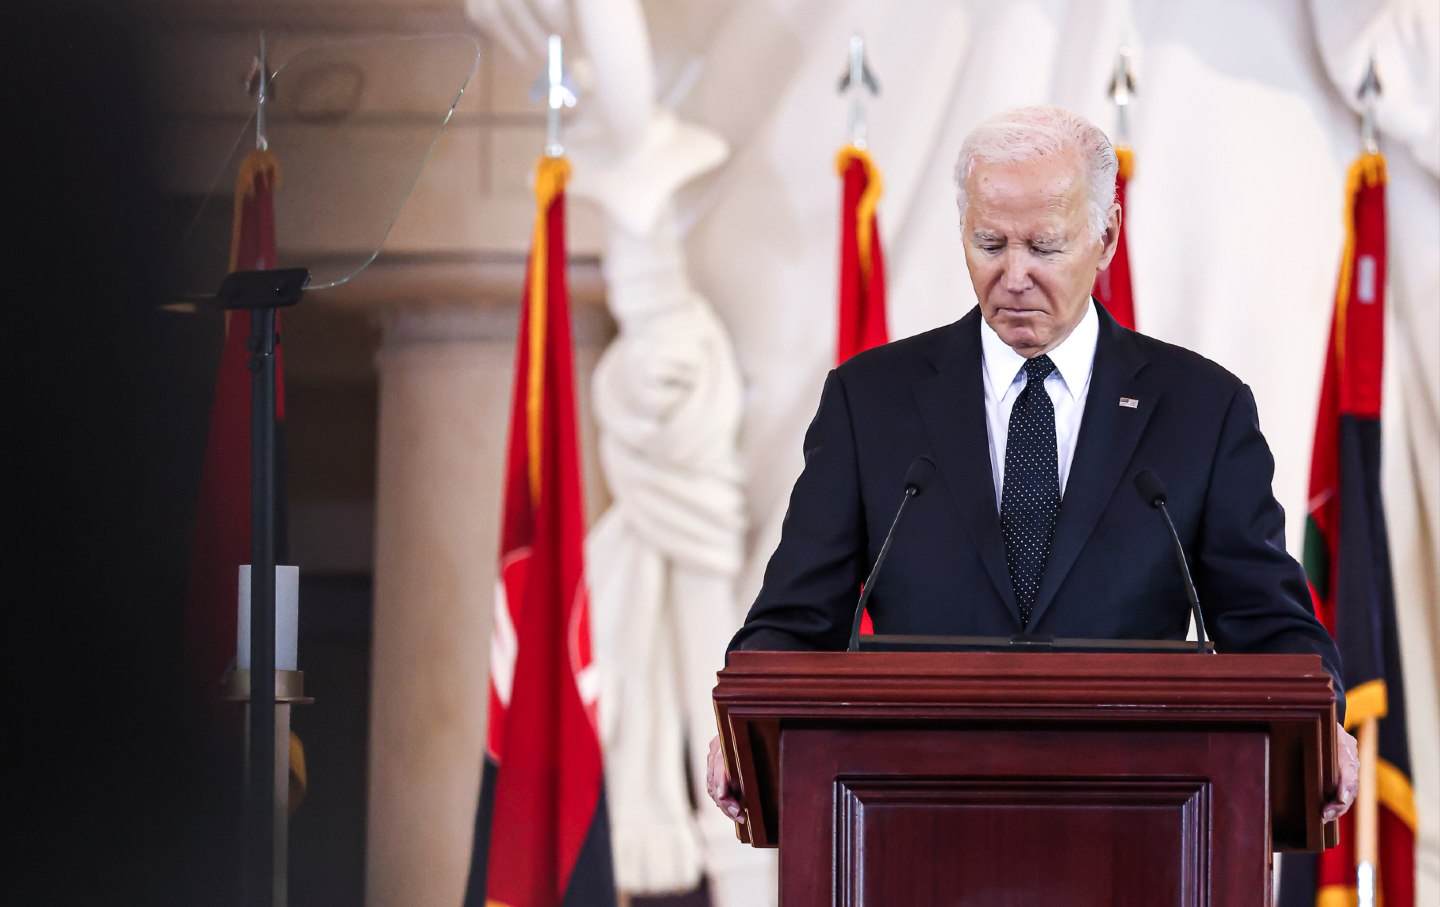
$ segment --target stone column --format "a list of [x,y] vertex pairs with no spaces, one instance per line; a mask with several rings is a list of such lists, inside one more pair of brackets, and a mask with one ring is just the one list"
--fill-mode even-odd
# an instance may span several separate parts
[[[383,315],[384,335],[378,362],[380,377],[376,544],[367,838],[367,904],[371,907],[451,907],[461,902],[467,875],[484,746],[488,697],[488,659],[518,307],[514,305],[458,305],[412,306]],[[588,401],[589,375],[612,330],[601,306],[576,304],[577,373],[585,462],[595,464]],[[594,468],[587,469],[587,509],[595,513],[604,503]]]

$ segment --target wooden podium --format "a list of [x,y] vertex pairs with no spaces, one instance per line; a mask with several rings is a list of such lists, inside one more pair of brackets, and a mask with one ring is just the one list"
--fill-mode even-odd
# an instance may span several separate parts
[[1008,905],[1171,905],[1233,907],[1270,904],[1272,850],[1318,850],[1334,840],[1334,826],[1321,826],[1322,805],[1336,785],[1333,685],[1316,655],[856,653],[735,652],[719,677],[714,698],[727,767],[741,792],[747,822],[737,827],[742,840],[759,847],[780,847],[781,906]]

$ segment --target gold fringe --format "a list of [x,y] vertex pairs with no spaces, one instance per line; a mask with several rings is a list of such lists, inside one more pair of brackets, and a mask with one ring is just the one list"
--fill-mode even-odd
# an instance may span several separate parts
[[853,145],[847,145],[837,154],[836,165],[837,171],[843,176],[851,161],[860,161],[866,172],[867,184],[856,205],[856,233],[859,263],[863,274],[868,277],[873,267],[873,239],[871,225],[875,218],[879,199],[883,191],[883,184],[879,171],[866,151]]
[[563,191],[570,174],[570,164],[564,157],[542,157],[536,164],[535,180],[536,214],[533,228],[530,259],[528,311],[529,365],[527,379],[527,435],[529,487],[532,504],[538,504],[541,490],[541,445],[548,294],[548,215],[555,198]]
[[1418,833],[1418,812],[1410,779],[1393,764],[1381,758],[1377,765],[1377,798],[1381,804],[1411,829],[1412,833]]
[[246,200],[254,197],[256,176],[263,177],[274,192],[280,186],[281,174],[278,158],[267,150],[255,149],[246,155],[238,167],[232,214],[232,238],[228,270],[235,271],[238,263],[238,248],[244,204]]
[[1321,887],[1317,892],[1315,903],[1315,907],[1355,907],[1358,903],[1358,895],[1356,887],[1347,885],[1332,884]]
[[1345,242],[1336,292],[1334,318],[1337,366],[1344,364],[1346,333],[1345,329],[1355,245],[1354,202],[1361,188],[1388,184],[1388,170],[1383,154],[1361,154],[1351,165],[1347,172],[1343,214],[1345,225]]
[[1128,180],[1132,177],[1134,168],[1134,153],[1130,146],[1126,145],[1117,145],[1114,149],[1117,157],[1118,165],[1118,176],[1122,179]]
[[1376,679],[1361,684],[1346,692],[1346,716],[1344,725],[1347,730],[1356,728],[1367,719],[1373,717],[1377,719],[1385,717],[1388,713],[1388,696],[1385,681]]

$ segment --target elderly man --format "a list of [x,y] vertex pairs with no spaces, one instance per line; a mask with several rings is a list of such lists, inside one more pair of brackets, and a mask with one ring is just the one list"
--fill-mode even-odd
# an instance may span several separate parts
[[[1210,630],[1220,652],[1318,653],[1339,684],[1338,654],[1313,614],[1302,569],[1284,550],[1283,513],[1272,493],[1273,458],[1259,429],[1253,394],[1239,379],[1200,355],[1121,328],[1089,294],[1115,252],[1121,214],[1115,199],[1116,155],[1103,132],[1079,116],[1052,107],[1014,109],[980,124],[965,140],[955,169],[963,251],[979,305],[955,323],[860,354],[831,372],[805,439],[805,466],[792,494],[780,542],[768,565],[762,590],[730,647],[751,650],[844,649],[858,592],[895,513],[907,470],[916,455],[928,455],[939,467],[927,493],[914,499],[868,604],[877,633],[1147,639],[1184,639],[1190,614],[1167,534],[1133,482],[1146,469],[1162,478]],[[1357,771],[1354,740],[1341,729],[1341,785],[1324,818],[1342,814],[1354,799]],[[710,794],[731,817],[742,822],[715,740],[711,744]]]

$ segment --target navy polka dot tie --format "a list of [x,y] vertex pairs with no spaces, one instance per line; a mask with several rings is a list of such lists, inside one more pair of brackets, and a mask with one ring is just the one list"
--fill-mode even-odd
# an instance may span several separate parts
[[1044,386],[1045,379],[1056,367],[1049,357],[1042,355],[1025,362],[1027,382],[1014,404],[1010,417],[1006,445],[1001,504],[1001,520],[1008,566],[1023,625],[1028,624],[1036,599],[1057,520],[1059,506],[1058,463],[1054,405]]

